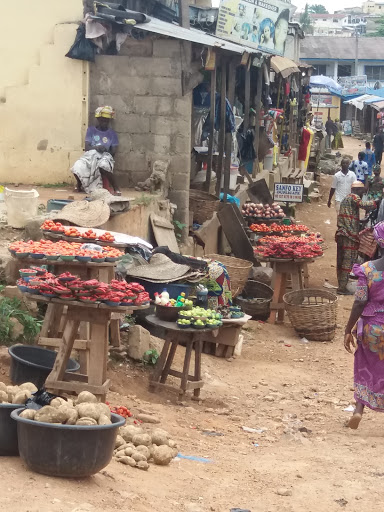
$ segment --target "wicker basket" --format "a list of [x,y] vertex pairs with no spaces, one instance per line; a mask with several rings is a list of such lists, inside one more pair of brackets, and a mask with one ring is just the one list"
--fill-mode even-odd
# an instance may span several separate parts
[[270,305],[273,295],[273,290],[270,286],[255,280],[248,280],[242,293],[242,295],[236,298],[235,303],[241,307],[245,314],[252,316],[253,319],[262,320],[266,320],[270,314]]
[[231,285],[232,297],[234,298],[242,292],[248,279],[250,271],[253,265],[252,262],[245,260],[233,257],[215,254],[210,254],[204,257],[216,260],[223,264],[226,268],[229,275]]
[[202,224],[206,221],[212,218],[213,214],[217,211],[219,203],[220,203],[219,199],[215,196],[203,191],[190,190],[189,203],[189,207],[193,214],[193,220],[199,224]]
[[334,293],[319,289],[302,289],[304,290],[293,291],[285,294],[283,298],[286,310],[292,325],[299,335],[313,341],[332,341],[335,335],[337,307],[338,298]]

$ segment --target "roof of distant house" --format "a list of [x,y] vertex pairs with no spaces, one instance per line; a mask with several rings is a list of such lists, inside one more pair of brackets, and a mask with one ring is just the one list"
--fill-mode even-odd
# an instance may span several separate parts
[[[300,56],[301,60],[311,59],[332,60],[354,60],[356,55],[356,51],[353,37],[353,45],[349,37],[313,36],[306,36],[304,41],[301,43]],[[368,37],[370,38],[361,37],[359,40],[359,50],[358,54],[359,60],[384,60],[384,51],[383,38],[379,37]]]
[[342,13],[336,14],[328,14],[330,13],[323,14],[313,13],[309,13],[309,14],[311,18],[320,19],[330,19],[337,18],[342,19],[348,16],[349,15],[345,13],[341,14]]

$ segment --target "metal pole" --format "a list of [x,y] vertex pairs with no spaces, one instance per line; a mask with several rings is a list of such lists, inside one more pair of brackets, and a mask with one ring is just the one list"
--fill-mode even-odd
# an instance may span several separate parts
[[358,76],[358,62],[359,56],[358,58],[359,52],[359,46],[358,31],[356,27],[355,32],[355,76]]
[[189,29],[190,27],[189,5],[189,0],[179,0],[179,13],[180,25],[185,28]]
[[257,85],[255,105],[255,115],[256,119],[255,128],[255,134],[254,145],[256,153],[256,158],[253,169],[253,177],[255,178],[257,173],[259,172],[259,161],[258,154],[259,156],[260,124],[261,98],[262,94],[262,76],[263,72],[262,67],[257,69]]
[[224,147],[225,134],[226,126],[226,97],[227,67],[227,60],[223,54],[221,57],[221,89],[220,96],[221,94],[220,113],[220,123],[219,142],[219,146],[218,150],[219,154],[218,159],[218,163],[216,171],[216,176],[217,180],[216,187],[216,195],[219,196],[221,188],[221,178],[223,175]]
[[208,193],[210,188],[212,168],[213,164],[213,150],[214,134],[216,111],[216,59],[215,61],[215,67],[211,73],[211,80],[210,103],[210,130],[209,134],[208,157],[207,168],[205,188]]

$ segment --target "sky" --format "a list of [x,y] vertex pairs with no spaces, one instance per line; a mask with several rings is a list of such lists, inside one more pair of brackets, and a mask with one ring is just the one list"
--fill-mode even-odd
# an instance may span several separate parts
[[[313,1],[308,1],[309,4],[321,4],[325,6],[329,13],[333,13],[335,9],[341,10],[347,7],[351,7],[360,6],[363,0],[338,0],[336,3],[335,0],[324,0],[322,1],[317,0]],[[297,7],[299,11],[303,10],[307,1],[305,0],[292,0],[292,4]],[[212,0],[213,6],[218,7],[220,3],[220,0]]]

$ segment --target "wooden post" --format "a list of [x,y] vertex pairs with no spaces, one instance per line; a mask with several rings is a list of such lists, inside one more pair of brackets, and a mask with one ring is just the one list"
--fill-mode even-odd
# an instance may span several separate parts
[[375,124],[376,112],[373,106],[371,106],[371,137],[373,138],[375,134]]
[[[229,191],[230,172],[231,162],[232,140],[232,133],[230,132],[225,134],[225,153],[224,176],[224,203],[228,202],[227,201],[227,195]],[[229,65],[228,82],[228,100],[233,107],[235,96],[235,64],[233,60],[231,60]],[[249,121],[249,115],[248,117],[248,123]]]
[[227,61],[223,54],[221,57],[221,86],[220,123],[219,144],[218,153],[219,151],[218,162],[216,172],[217,181],[216,186],[216,195],[219,196],[221,189],[221,178],[223,174],[224,148],[225,135],[226,125],[226,97],[227,93],[226,89],[227,75]]
[[208,193],[210,188],[212,170],[213,158],[213,145],[215,122],[216,108],[215,110],[216,100],[216,61],[215,66],[211,73],[211,80],[210,103],[210,131],[209,135],[208,156],[207,168],[205,188]]
[[246,67],[245,82],[245,91],[244,112],[244,133],[248,130],[249,126],[250,114],[250,71],[249,64],[248,62]]
[[179,11],[180,25],[185,28],[189,29],[190,27],[189,5],[189,0],[179,0]]
[[259,157],[258,159],[259,151],[260,129],[260,116],[261,106],[262,84],[262,80],[263,72],[262,67],[257,69],[257,86],[255,102],[255,119],[256,117],[255,126],[255,132],[254,145],[256,153],[256,158],[253,169],[253,177],[255,178],[257,173],[259,172]]

